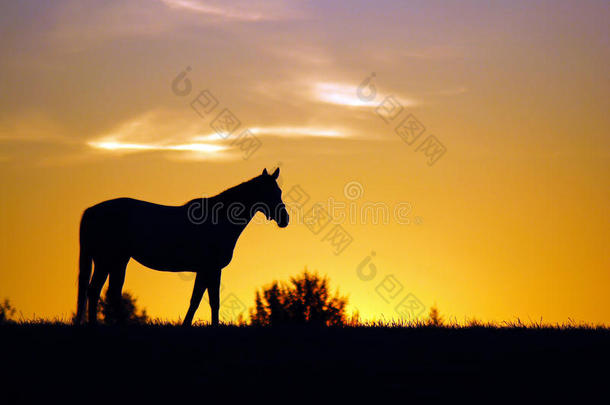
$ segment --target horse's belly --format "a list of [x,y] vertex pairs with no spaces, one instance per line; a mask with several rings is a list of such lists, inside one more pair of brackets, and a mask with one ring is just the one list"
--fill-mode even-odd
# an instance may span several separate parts
[[167,271],[191,271],[196,270],[200,267],[201,259],[201,254],[195,247],[166,245],[164,246],[153,246],[137,247],[132,248],[131,256],[140,263],[145,266],[156,270]]
[[232,258],[232,249],[219,249],[218,246],[224,245],[214,233],[214,228],[204,229],[196,227],[189,223],[185,224],[176,218],[165,218],[163,222],[157,221],[144,222],[144,218],[134,218],[130,224],[129,231],[129,248],[131,256],[137,261],[147,267],[158,270],[167,271],[191,271],[201,269],[205,267],[224,267]]
[[139,263],[146,267],[156,270],[161,271],[175,272],[188,271],[197,271],[198,266],[191,263],[186,262],[182,262],[178,260],[173,260],[169,261],[156,258],[137,256],[131,256]]
[[211,248],[200,247],[196,250],[187,252],[171,249],[162,250],[160,249],[153,252],[133,252],[132,257],[141,264],[145,266],[156,270],[176,272],[185,271],[196,271],[207,268],[217,268],[221,269],[228,265],[232,258],[232,252],[226,252]]

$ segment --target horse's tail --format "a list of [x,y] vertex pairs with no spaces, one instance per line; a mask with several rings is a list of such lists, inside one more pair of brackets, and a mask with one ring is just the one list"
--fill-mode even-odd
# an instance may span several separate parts
[[91,226],[90,221],[90,212],[88,208],[83,214],[80,225],[80,244],[79,267],[78,286],[77,309],[75,321],[76,324],[81,324],[84,320],[86,311],[87,291],[92,271],[92,257],[90,253],[89,238],[87,237],[88,229]]

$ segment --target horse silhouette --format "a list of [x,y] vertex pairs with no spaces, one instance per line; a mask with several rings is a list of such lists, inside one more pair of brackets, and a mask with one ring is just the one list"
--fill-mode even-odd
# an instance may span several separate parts
[[[230,263],[237,240],[242,232],[256,213],[261,212],[270,220],[274,220],[280,228],[287,227],[290,218],[281,197],[281,191],[276,181],[279,175],[279,167],[271,176],[265,168],[262,174],[227,190],[213,197],[194,199],[181,206],[166,206],[128,198],[121,198],[105,201],[84,210],[80,225],[80,250],[76,323],[83,323],[88,298],[88,321],[94,324],[97,320],[97,305],[102,288],[109,276],[107,299],[116,305],[120,302],[127,265],[131,257],[145,266],[159,271],[178,272],[186,271],[197,272],[191,300],[183,325],[190,326],[204,293],[207,288],[212,315],[212,326],[219,323],[219,294],[222,269]],[[92,278],[92,261],[95,265]]]

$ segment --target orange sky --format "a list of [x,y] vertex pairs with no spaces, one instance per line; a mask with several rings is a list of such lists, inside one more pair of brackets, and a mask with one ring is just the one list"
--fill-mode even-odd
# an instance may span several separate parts
[[[231,264],[224,270],[222,298],[233,297],[252,307],[255,289],[276,279],[285,279],[307,268],[326,274],[364,318],[399,318],[398,304],[411,293],[427,310],[435,302],[447,319],[523,320],[610,322],[607,291],[610,284],[608,200],[610,196],[609,3],[604,1],[507,1],[484,5],[480,2],[337,2],[271,1],[215,2],[187,0],[112,2],[60,2],[11,1],[0,6],[0,180],[0,298],[8,296],[25,317],[67,317],[75,308],[79,219],[84,208],[109,198],[127,196],[165,204],[180,204],[198,196],[214,194],[279,165],[284,196],[296,184],[310,196],[305,211],[316,202],[342,203],[360,213],[374,203],[391,213],[388,224],[349,219],[341,225],[353,240],[338,256],[324,237],[330,227],[316,235],[296,220],[285,230],[259,220],[244,231]],[[125,286],[153,316],[175,321],[186,313],[193,282],[188,276],[151,271],[131,261]],[[411,113],[426,129],[411,146],[401,139],[394,128]],[[227,107],[241,124],[226,140],[216,134],[210,122]],[[205,89],[219,102],[203,119],[191,107],[191,101]],[[432,134],[447,150],[432,166],[419,146]],[[262,145],[247,158],[233,141],[247,128]],[[188,66],[191,92],[183,97],[172,92],[172,81]],[[374,251],[375,276],[366,282],[358,276],[357,267]],[[368,101],[358,97],[357,87],[374,72],[375,97]],[[392,121],[388,109],[377,108],[388,95],[400,104]],[[385,301],[380,293],[394,281],[396,295]],[[198,318],[209,320],[209,306],[201,305]]]

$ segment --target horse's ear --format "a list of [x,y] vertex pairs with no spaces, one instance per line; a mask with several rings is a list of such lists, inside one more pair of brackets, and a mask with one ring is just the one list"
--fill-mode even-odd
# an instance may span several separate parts
[[267,169],[265,168],[262,173],[262,175],[268,175]]
[[274,172],[272,175],[273,179],[277,179],[279,176],[280,168],[278,167]]

